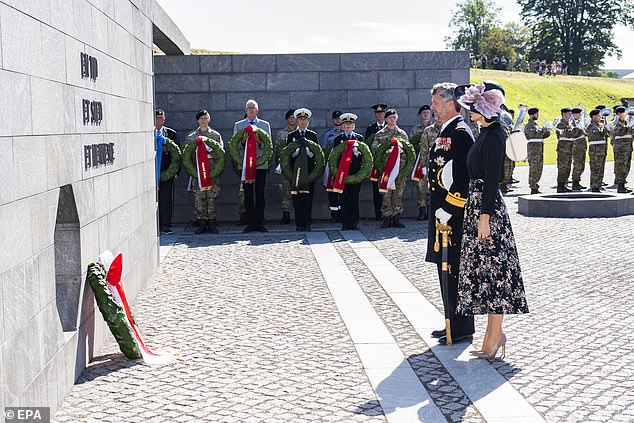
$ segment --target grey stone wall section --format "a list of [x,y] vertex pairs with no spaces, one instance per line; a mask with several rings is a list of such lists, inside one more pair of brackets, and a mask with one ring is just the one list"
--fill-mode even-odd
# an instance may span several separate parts
[[[155,0],[73,1],[51,0],[26,1],[0,0],[0,137],[2,180],[0,184],[0,380],[0,411],[6,406],[50,406],[53,413],[88,362],[111,336],[99,312],[95,313],[94,296],[84,281],[87,263],[97,260],[99,253],[106,249],[125,254],[124,279],[128,298],[132,303],[157,266],[158,254],[153,126],[153,33],[155,28],[167,36],[156,43],[171,43],[170,47],[189,53],[189,43]],[[84,162],[84,145],[111,142],[115,145],[115,161],[113,165],[86,170]],[[60,191],[70,191],[77,208],[76,223],[65,249],[58,215]],[[204,74],[201,80],[181,80],[174,96],[165,95],[171,104],[178,107],[191,103],[179,97],[181,91],[189,86],[192,93],[209,90],[209,78]],[[81,100],[103,101],[104,119],[100,126],[84,125]],[[81,76],[80,52],[98,59],[99,75],[95,81]],[[226,107],[226,94],[206,96],[206,101],[215,107]],[[66,306],[75,322],[63,328],[59,311]],[[200,58],[195,56],[190,65],[191,77],[200,77]],[[71,277],[75,289],[59,289],[65,276]],[[169,78],[170,63],[163,60],[165,78]]]
[[[383,101],[399,111],[399,126],[407,131],[417,123],[417,110],[423,104],[429,104],[431,100],[430,89],[434,83],[448,81],[461,84],[469,82],[469,57],[467,52],[397,52],[387,53],[243,55],[155,56],[155,107],[163,108],[167,114],[167,124],[178,131],[182,142],[187,132],[196,128],[195,113],[204,108],[210,111],[212,118],[212,127],[220,131],[226,142],[231,136],[234,122],[243,118],[246,99],[255,98],[260,106],[260,117],[270,122],[274,134],[285,126],[284,115],[289,108],[308,107],[313,113],[310,126],[320,134],[330,126],[332,110],[351,111],[358,115],[357,132],[363,133],[375,116],[369,106]],[[219,200],[219,219],[224,222],[237,220],[237,203],[238,179],[228,160],[227,167],[220,181],[222,188]],[[192,219],[193,208],[191,195],[185,190],[188,179],[184,172],[175,184],[175,222],[184,222]],[[267,179],[267,201],[266,214],[268,219],[279,219],[280,209],[281,176],[270,172]],[[329,217],[325,189],[317,185],[313,215],[317,218]],[[418,213],[415,203],[415,188],[409,183],[406,192],[406,215],[414,216]],[[371,195],[368,182],[361,192],[362,216],[369,217]]]

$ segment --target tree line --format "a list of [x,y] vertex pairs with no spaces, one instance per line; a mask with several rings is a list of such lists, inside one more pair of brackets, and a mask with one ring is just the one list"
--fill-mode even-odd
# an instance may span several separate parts
[[521,9],[521,23],[512,22],[502,24],[499,20],[501,9],[493,0],[459,0],[448,25],[453,29],[453,34],[445,39],[447,46],[456,50],[469,50],[477,63],[483,55],[489,58],[488,63],[492,64],[493,57],[504,57],[509,64],[536,61],[551,63],[564,60],[568,67],[568,74],[577,75],[599,75],[606,55],[621,57],[621,50],[614,42],[614,25],[623,24],[634,28],[634,0],[623,0],[618,2],[587,0],[516,0]]

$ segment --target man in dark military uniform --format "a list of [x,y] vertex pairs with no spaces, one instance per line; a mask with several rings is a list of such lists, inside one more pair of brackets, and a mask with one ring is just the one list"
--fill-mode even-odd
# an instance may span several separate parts
[[[361,183],[357,184],[345,184],[343,191],[340,195],[341,205],[341,214],[342,230],[357,230],[359,221],[359,195]],[[345,113],[341,115],[344,132],[336,136],[333,142],[333,148],[337,147],[341,142],[346,143],[351,140],[357,143],[364,141],[363,135],[354,132],[357,116],[352,113]],[[362,157],[355,145],[348,170],[349,175],[357,173],[361,167],[362,163]]]
[[[430,149],[428,165],[428,178],[430,190],[430,214],[428,228],[428,243],[426,261],[437,263],[439,278],[442,278],[441,261],[441,252],[434,251],[434,244],[436,236],[436,218],[442,224],[448,224],[452,227],[451,240],[448,253],[449,273],[448,304],[443,305],[450,314],[452,342],[472,341],[474,330],[474,316],[459,316],[455,314],[463,221],[469,182],[466,162],[467,154],[474,142],[471,131],[458,112],[459,107],[453,96],[453,92],[456,85],[451,83],[439,83],[432,88],[432,109],[438,122],[442,124],[441,131]],[[432,336],[440,338],[438,343],[447,344],[445,329],[432,332]]]
[[[376,104],[372,106],[375,114],[376,122],[367,128],[364,135],[365,141],[370,147],[372,144],[373,136],[386,125],[385,120],[385,112],[387,108],[387,104]],[[375,213],[375,221],[382,221],[381,209],[382,201],[382,196],[379,191],[378,185],[379,185],[378,181],[372,181],[373,197],[373,201]]]

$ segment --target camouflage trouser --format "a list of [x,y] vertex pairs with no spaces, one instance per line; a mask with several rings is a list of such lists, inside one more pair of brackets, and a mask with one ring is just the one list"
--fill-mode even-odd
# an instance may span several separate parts
[[615,184],[625,183],[631,167],[632,149],[632,139],[618,139],[613,141],[614,158],[614,162]]
[[429,197],[429,190],[427,184],[427,177],[419,181],[414,182],[416,188],[417,194],[417,205],[419,208],[427,206]]
[[529,142],[527,145],[528,160],[529,168],[529,174],[528,181],[530,189],[538,189],[539,187],[538,183],[541,178],[543,170],[544,148],[543,142]]
[[503,165],[504,170],[503,183],[508,183],[510,182],[512,178],[512,174],[515,166],[515,162],[507,157],[505,153],[504,160],[504,167]]
[[203,220],[212,219],[216,219],[216,200],[220,193],[220,186],[215,182],[210,190],[200,191],[197,179],[192,179],[192,185],[194,196],[195,213],[196,219]]
[[282,180],[281,206],[282,212],[286,212],[290,213],[292,208],[292,200],[290,190],[291,192],[291,186],[290,182],[287,178],[283,177]]
[[606,144],[599,144],[595,145],[589,145],[588,149],[590,164],[590,184],[591,188],[596,189],[600,188],[603,180],[605,166],[606,150]]
[[238,203],[239,213],[242,214],[246,213],[245,202],[245,197],[244,192],[241,188],[241,184],[238,187]]
[[570,175],[572,162],[572,153],[573,145],[572,141],[558,141],[557,146],[557,169],[558,167],[557,183],[566,183]]
[[587,144],[586,139],[585,138],[581,139],[573,140],[572,158],[573,156],[572,181],[575,182],[579,182],[582,174],[585,169],[586,158]]
[[405,185],[405,179],[397,179],[395,183],[395,189],[382,194],[382,199],[381,212],[384,217],[389,217],[398,214],[402,213],[403,209],[402,205],[403,193]]

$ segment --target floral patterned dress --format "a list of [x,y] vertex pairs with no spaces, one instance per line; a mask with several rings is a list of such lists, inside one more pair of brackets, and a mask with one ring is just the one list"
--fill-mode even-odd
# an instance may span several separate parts
[[[483,207],[483,194],[485,183],[483,179],[470,179],[469,193],[465,209],[461,249],[456,314],[463,315],[488,314],[511,314],[528,313],[528,309],[516,245],[506,205],[497,186],[487,205],[493,209],[485,211],[489,214],[490,236],[483,241],[478,240],[478,223]],[[500,137],[497,128],[490,131],[483,131],[473,148],[477,148],[482,137],[493,136]],[[486,153],[486,161],[490,162],[493,155],[490,147],[484,147],[489,149]],[[499,145],[498,139],[489,144],[493,146]],[[500,167],[504,156],[500,155],[499,160]],[[496,134],[487,134],[493,130]],[[499,172],[494,176],[499,178]]]

